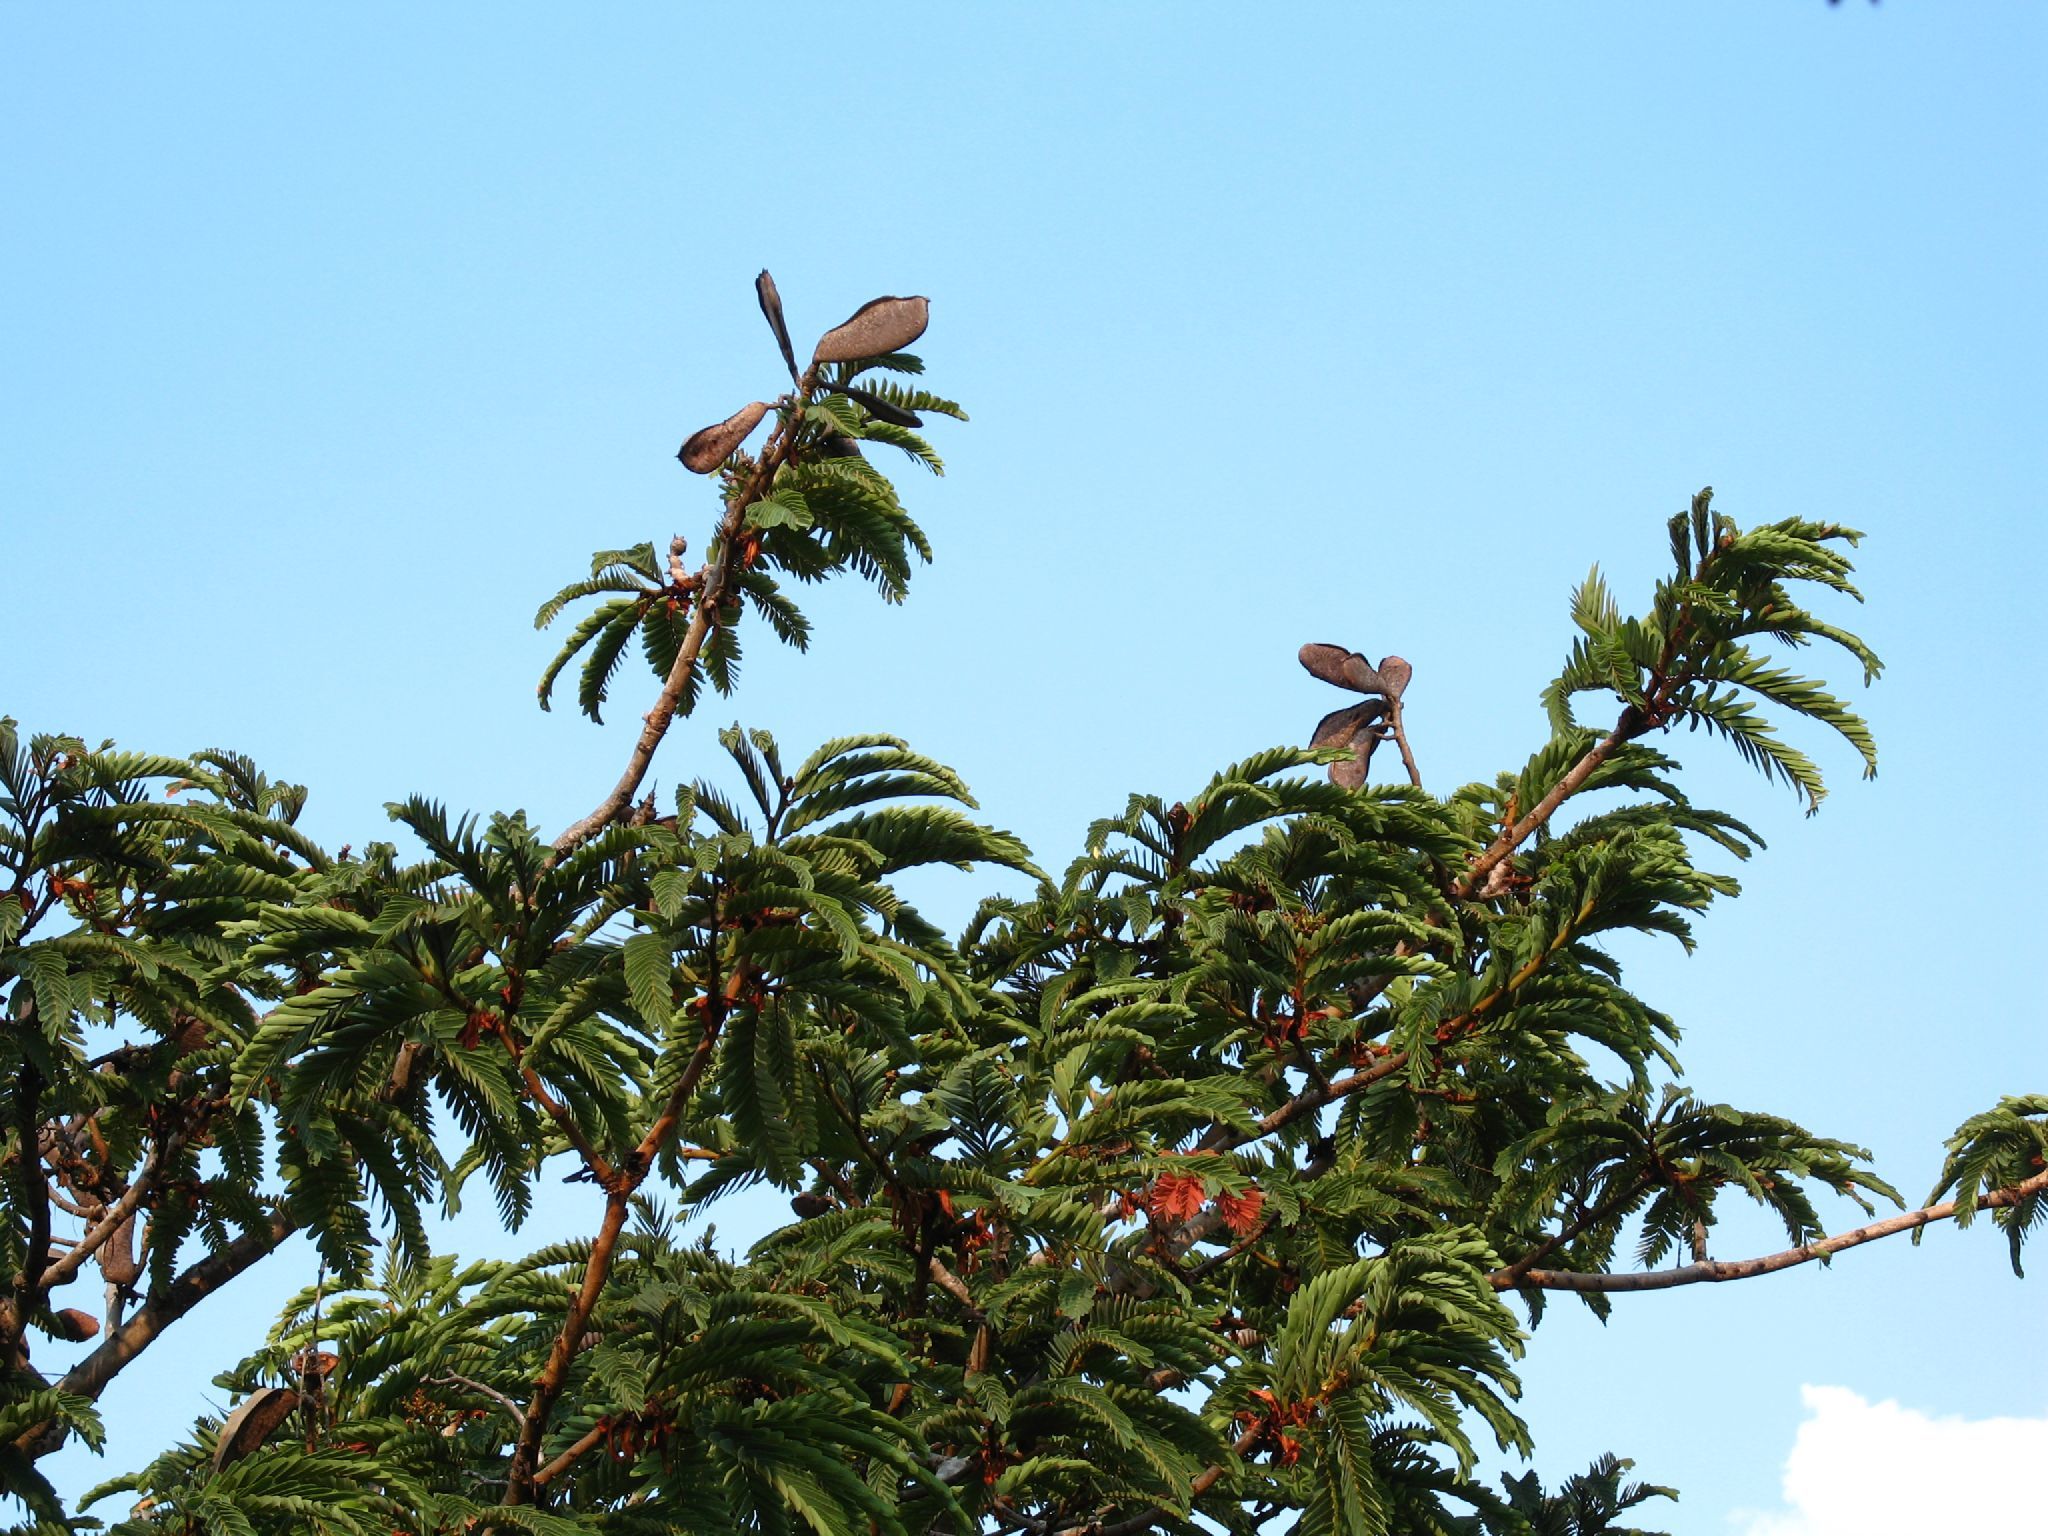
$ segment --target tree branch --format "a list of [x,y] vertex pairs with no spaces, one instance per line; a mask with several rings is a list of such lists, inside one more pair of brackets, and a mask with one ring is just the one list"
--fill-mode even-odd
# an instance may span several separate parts
[[748,480],[730,496],[716,534],[717,564],[707,562],[701,572],[703,579],[682,644],[616,785],[594,810],[561,833],[552,845],[554,860],[567,856],[620,816],[632,802],[650,766],[653,755],[671,725],[728,589],[744,566],[741,535],[745,508],[764,497],[772,488],[776,474],[790,458],[815,383],[814,370],[800,379],[791,411],[778,424]]
[[1403,720],[1403,710],[1401,698],[1397,695],[1389,697],[1388,730],[1395,740],[1412,787],[1422,788],[1422,779],[1406,735]]
[[673,1128],[713,1054],[726,1011],[745,987],[746,967],[737,965],[713,1008],[707,1008],[702,1036],[663,1110],[608,1188],[605,1214],[586,1264],[584,1277],[555,1340],[528,1407],[514,1451],[504,1503],[519,1506],[530,1502],[534,1489],[540,1485],[539,1451],[554,1405],[566,1386],[569,1367],[581,1344],[589,1320],[607,1282],[632,1195],[646,1179],[663,1140]]
[[[1693,1284],[1746,1279],[1809,1263],[1857,1246],[1955,1217],[1958,1203],[1952,1200],[1878,1221],[1828,1238],[1768,1255],[1736,1261],[1706,1261],[1664,1270],[1623,1273],[1587,1273],[1531,1269],[1515,1275],[1513,1266],[1492,1272],[1487,1278],[1497,1291],[1521,1286],[1577,1292],[1615,1293],[1658,1290]],[[2048,1169],[2020,1183],[1981,1195],[1978,1208],[2005,1208],[2048,1189]]]
[[453,1372],[425,1379],[430,1383],[465,1387],[493,1400],[510,1413],[517,1425],[523,1430],[526,1423],[526,1415],[516,1402],[507,1395],[485,1384]]
[[[1069,1527],[1059,1532],[1056,1536],[1136,1536],[1151,1529],[1159,1515],[1157,1509],[1110,1524],[1104,1524],[1097,1520],[1081,1526]],[[1266,1427],[1264,1423],[1255,1423],[1243,1431],[1232,1446],[1233,1453],[1241,1459],[1254,1450],[1264,1435]],[[1207,1493],[1224,1474],[1225,1466],[1218,1463],[1207,1468],[1192,1481],[1190,1491],[1192,1500]]]
[[1595,771],[1624,744],[1641,734],[1646,727],[1642,714],[1632,705],[1624,708],[1614,728],[1585,753],[1529,812],[1502,830],[1453,887],[1452,895],[1467,900],[1478,890],[1488,874],[1526,840],[1544,826],[1565,800],[1578,791]]
[[[1506,1277],[1509,1285],[1517,1283],[1546,1257],[1593,1226],[1617,1215],[1651,1186],[1639,1180],[1628,1185],[1594,1209],[1587,1211],[1556,1233],[1540,1242],[1520,1258],[1496,1273],[1497,1277]],[[1504,1289],[1499,1278],[1494,1278],[1495,1289]]]
[[[105,1342],[70,1369],[56,1384],[58,1391],[96,1399],[117,1374],[195,1305],[274,1251],[298,1229],[298,1223],[283,1209],[273,1215],[269,1229],[246,1234],[196,1262],[109,1334]],[[33,1457],[45,1456],[62,1444],[62,1433],[53,1433],[52,1421],[25,1430],[14,1443]]]
[[127,1190],[62,1258],[50,1264],[43,1277],[44,1289],[53,1289],[67,1283],[93,1254],[133,1217],[165,1168],[175,1159],[185,1140],[184,1134],[173,1132],[165,1141]]
[[538,1468],[539,1450],[553,1406],[566,1386],[569,1367],[581,1346],[590,1317],[608,1279],[614,1253],[629,1210],[629,1192],[621,1188],[607,1194],[605,1214],[593,1244],[583,1278],[554,1341],[522,1423],[509,1470],[509,1482],[503,1502],[508,1505],[530,1504]]
[[611,1429],[610,1421],[605,1419],[566,1449],[534,1475],[533,1481],[536,1486],[544,1486],[605,1440]]

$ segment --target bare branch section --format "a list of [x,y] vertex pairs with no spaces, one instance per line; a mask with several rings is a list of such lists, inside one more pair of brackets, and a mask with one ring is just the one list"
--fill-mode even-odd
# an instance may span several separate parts
[[[1612,1293],[1661,1290],[1693,1284],[1747,1279],[1810,1263],[1863,1244],[1953,1218],[1957,1212],[1957,1201],[1947,1201],[1862,1226],[1826,1239],[1764,1256],[1732,1261],[1706,1261],[1669,1269],[1627,1273],[1586,1273],[1534,1269],[1518,1272],[1514,1265],[1488,1276],[1497,1291],[1523,1286],[1566,1291]],[[1995,1209],[2013,1206],[2031,1195],[2048,1191],[2048,1169],[2018,1184],[1986,1193],[1977,1200],[1978,1207]]]

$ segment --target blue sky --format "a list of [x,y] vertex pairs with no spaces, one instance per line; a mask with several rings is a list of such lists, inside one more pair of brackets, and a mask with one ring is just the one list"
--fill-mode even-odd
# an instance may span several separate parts
[[[683,435],[774,387],[779,366],[747,285],[771,266],[801,336],[885,291],[931,294],[930,377],[975,417],[937,432],[949,476],[903,483],[939,554],[900,610],[849,586],[822,595],[808,658],[754,638],[740,695],[677,729],[656,768],[667,784],[707,768],[715,728],[737,716],[801,748],[844,730],[891,729],[961,768],[992,818],[1057,866],[1133,788],[1181,795],[1246,751],[1301,738],[1332,700],[1292,659],[1311,638],[1411,659],[1410,732],[1433,789],[1517,765],[1543,732],[1535,696],[1567,644],[1566,594],[1596,559],[1627,597],[1658,574],[1664,518],[1707,482],[1739,520],[1820,517],[1867,529],[1860,626],[1891,665],[1866,702],[1884,754],[1876,782],[1813,737],[1838,791],[1819,817],[1685,737],[1696,796],[1750,818],[1772,842],[1692,957],[1630,950],[1641,989],[1679,1017],[1700,1091],[1866,1143],[1909,1196],[1932,1183],[1942,1135],[2000,1093],[2048,1086],[2041,955],[2040,670],[2044,173],[2038,94],[2048,15],[2028,4],[1699,5],[1115,7],[10,7],[0,12],[0,567],[12,661],[0,707],[28,724],[169,751],[228,744],[315,788],[309,822],[334,845],[386,836],[383,802],[413,792],[564,824],[610,784],[651,682],[629,677],[607,727],[533,709],[533,606],[600,547],[705,530],[712,504],[671,457]],[[1939,1416],[2048,1413],[2048,1310],[1988,1232],[1941,1233],[1751,1284],[1622,1299],[1608,1327],[1556,1306],[1525,1371],[1543,1467],[1561,1474],[1610,1447],[1685,1490],[1674,1531],[1730,1531],[1732,1511],[1772,1506],[1809,1383]],[[109,1402],[113,1457],[72,1462],[78,1488],[159,1445],[307,1261],[191,1318]],[[564,1190],[513,1247],[588,1228],[595,1215]],[[958,917],[992,878],[921,886],[932,910]],[[1777,1246],[1762,1226],[1729,1222],[1721,1257]]]

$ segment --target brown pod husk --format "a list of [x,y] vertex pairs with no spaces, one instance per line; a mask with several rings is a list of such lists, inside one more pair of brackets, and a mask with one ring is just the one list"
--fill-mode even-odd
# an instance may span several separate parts
[[1316,748],[1352,745],[1361,731],[1367,730],[1388,713],[1388,707],[1383,701],[1374,699],[1335,711],[1327,715],[1318,723],[1309,745]]
[[811,1192],[801,1192],[791,1198],[790,1204],[796,1215],[802,1220],[808,1221],[824,1215],[835,1209],[835,1202],[822,1195]]
[[135,1220],[131,1215],[102,1245],[94,1255],[103,1278],[107,1283],[126,1288],[140,1278],[142,1269],[134,1254]]
[[1313,675],[1322,681],[1363,693],[1380,693],[1385,691],[1384,680],[1363,656],[1336,645],[1313,643],[1303,646],[1298,654],[1301,664]]
[[921,417],[890,402],[871,391],[852,386],[833,384],[826,386],[831,391],[845,395],[860,404],[873,418],[905,428],[920,428],[924,424]]
[[301,1403],[300,1393],[285,1388],[267,1387],[253,1393],[231,1413],[221,1427],[213,1460],[213,1468],[216,1472],[256,1450]]
[[1412,677],[1412,666],[1402,658],[1397,655],[1383,658],[1376,669],[1386,694],[1391,699],[1399,701]]
[[885,296],[862,305],[847,321],[824,334],[814,351],[814,363],[846,362],[898,352],[916,341],[928,326],[929,300],[922,296],[903,297]]
[[1311,741],[1313,747],[1352,747],[1353,757],[1330,765],[1329,779],[1345,789],[1357,789],[1365,783],[1371,756],[1382,738],[1375,726],[1390,712],[1386,701],[1376,698],[1330,713],[1319,722]]
[[786,325],[778,290],[769,272],[763,268],[756,280],[757,299],[764,315],[770,325],[793,381],[800,382],[800,375],[794,359],[793,345]]
[[338,1367],[338,1357],[331,1352],[315,1350],[302,1350],[291,1358],[289,1364],[291,1370],[302,1378],[311,1377],[323,1380]]
[[1366,735],[1355,745],[1352,757],[1331,765],[1329,775],[1331,782],[1345,789],[1357,790],[1366,783],[1370,758],[1380,739],[1377,735]]
[[68,1342],[83,1342],[96,1336],[100,1330],[100,1322],[93,1314],[76,1308],[64,1308],[53,1313],[53,1331],[56,1336]]
[[678,458],[693,473],[708,474],[714,471],[739,447],[765,417],[770,408],[766,403],[757,401],[745,406],[722,422],[699,431],[686,440],[679,451]]

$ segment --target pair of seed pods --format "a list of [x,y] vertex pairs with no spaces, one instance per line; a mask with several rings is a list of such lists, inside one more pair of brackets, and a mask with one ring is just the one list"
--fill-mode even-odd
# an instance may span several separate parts
[[[895,353],[915,342],[928,327],[928,298],[884,296],[862,305],[847,321],[823,334],[814,351],[812,366],[848,362]],[[693,473],[710,474],[743,445],[771,409],[769,404],[755,400],[721,422],[695,433],[684,443],[677,457]],[[802,381],[773,277],[764,269],[756,280],[757,297],[794,383]],[[923,425],[920,418],[865,389],[829,382],[823,387],[857,401],[872,417],[907,429]]]
[[1329,778],[1342,787],[1356,789],[1364,784],[1371,755],[1385,734],[1378,726],[1400,699],[1412,676],[1412,666],[1399,656],[1384,657],[1375,668],[1363,655],[1332,644],[1312,643],[1301,647],[1298,660],[1314,677],[1336,686],[1374,697],[1327,714],[1317,725],[1310,744],[1315,747],[1351,747],[1354,756],[1330,765]]

